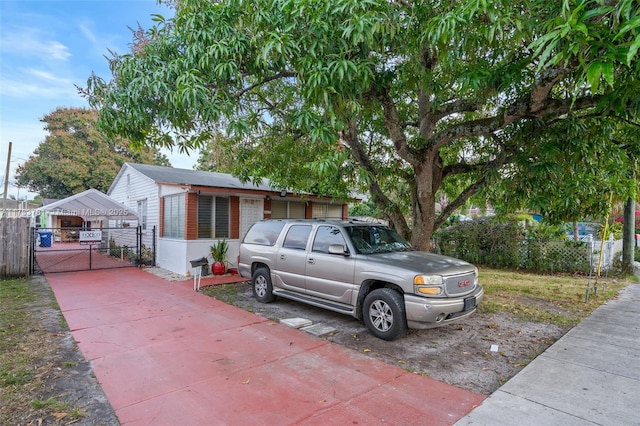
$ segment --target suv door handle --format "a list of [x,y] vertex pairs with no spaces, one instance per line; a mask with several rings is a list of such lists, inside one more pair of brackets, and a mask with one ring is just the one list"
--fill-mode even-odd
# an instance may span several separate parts
[[315,260],[316,259],[310,258],[308,260],[307,258],[307,263],[311,264],[315,264],[316,263]]
[[285,254],[281,254],[280,256],[280,260],[286,260],[286,256]]

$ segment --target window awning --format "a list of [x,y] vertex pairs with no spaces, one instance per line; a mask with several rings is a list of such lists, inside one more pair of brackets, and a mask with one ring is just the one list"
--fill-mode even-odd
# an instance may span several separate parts
[[76,216],[81,217],[86,220],[95,220],[99,218],[114,219],[138,220],[138,214],[126,206],[103,193],[95,189],[90,189],[85,191],[47,205],[37,209],[40,211],[59,216]]

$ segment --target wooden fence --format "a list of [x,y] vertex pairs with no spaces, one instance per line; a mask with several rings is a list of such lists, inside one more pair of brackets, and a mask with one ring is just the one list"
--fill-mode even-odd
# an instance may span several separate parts
[[0,279],[12,277],[24,277],[29,275],[30,258],[29,253],[30,235],[29,218],[23,217],[19,218],[0,218]]

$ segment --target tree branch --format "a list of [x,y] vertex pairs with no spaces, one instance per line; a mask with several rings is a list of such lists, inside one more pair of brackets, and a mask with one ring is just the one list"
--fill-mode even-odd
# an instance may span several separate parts
[[454,201],[450,203],[443,209],[434,222],[434,229],[437,229],[441,227],[449,216],[459,208],[463,206],[465,202],[481,188],[486,182],[486,178],[483,176],[477,181],[469,186],[463,191],[462,191]]
[[514,122],[522,119],[535,118],[555,119],[572,111],[595,107],[599,103],[601,96],[595,95],[581,98],[577,100],[567,99],[562,100],[548,99],[544,102],[536,101],[536,109],[531,108],[529,102],[518,101],[514,102],[508,109],[501,114],[497,114],[491,117],[467,121],[450,127],[438,133],[431,138],[432,144],[430,145],[437,149],[449,142],[456,139],[483,136],[488,136]]
[[404,216],[398,207],[396,203],[392,202],[384,193],[382,189],[379,185],[376,178],[377,174],[376,170],[369,158],[358,138],[358,125],[353,121],[351,121],[346,131],[341,132],[341,136],[345,141],[350,150],[353,157],[360,166],[371,176],[369,184],[369,190],[375,203],[385,212],[387,212],[394,224],[396,229],[402,236],[407,237],[410,233],[410,228]]
[[297,77],[297,73],[291,72],[283,72],[272,76],[266,77],[260,81],[250,86],[236,94],[236,98],[240,98],[246,93],[258,87],[275,80],[286,78],[290,78]]

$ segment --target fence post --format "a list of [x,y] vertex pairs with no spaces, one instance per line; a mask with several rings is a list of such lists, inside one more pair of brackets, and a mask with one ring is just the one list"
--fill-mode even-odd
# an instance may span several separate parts
[[139,268],[142,268],[142,227],[143,226],[139,225],[137,226],[136,235],[137,257],[136,261]]
[[156,227],[154,224],[153,228],[152,241],[152,266],[156,267]]

